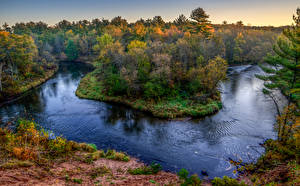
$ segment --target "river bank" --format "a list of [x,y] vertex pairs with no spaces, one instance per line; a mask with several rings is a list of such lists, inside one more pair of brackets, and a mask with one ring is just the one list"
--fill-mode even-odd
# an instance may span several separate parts
[[161,165],[157,164],[146,165],[122,152],[117,152],[114,150],[98,150],[94,144],[78,143],[73,141],[69,141],[61,137],[53,137],[54,134],[43,129],[33,121],[23,120],[18,121],[16,133],[4,128],[0,128],[0,184],[9,185],[98,185],[185,185],[208,186],[233,185],[237,186],[256,185],[296,185],[300,183],[299,176],[299,167],[297,161],[297,141],[290,141],[285,145],[276,140],[269,140],[264,143],[267,152],[261,156],[258,162],[251,164],[244,164],[241,162],[230,162],[236,166],[238,172],[241,173],[237,179],[233,179],[228,177],[200,180],[197,174],[190,176],[187,170],[183,169],[176,174],[171,172],[162,171]]
[[44,77],[36,77],[23,82],[22,84],[23,85],[17,88],[18,89],[9,90],[0,94],[0,107],[6,103],[18,98],[19,97],[23,94],[36,87],[44,83],[55,75],[59,68],[59,66],[55,64],[56,65],[51,66],[47,71],[45,71]]
[[260,73],[259,68],[254,66],[240,73],[240,68],[233,68],[233,73],[228,75],[228,80],[219,85],[224,107],[217,114],[201,119],[177,120],[163,120],[119,104],[114,104],[78,98],[75,93],[81,79],[93,69],[83,64],[65,62],[60,64],[60,68],[56,75],[38,88],[34,89],[15,101],[0,107],[0,116],[2,123],[13,121],[21,117],[30,119],[34,118],[42,127],[52,131],[57,135],[61,135],[70,140],[95,144],[100,149],[114,149],[125,152],[149,165],[153,162],[160,163],[165,171],[179,172],[181,168],[185,168],[191,173],[201,175],[201,171],[205,170],[211,180],[215,177],[234,176],[228,162],[228,158],[236,159],[235,153],[246,162],[253,162],[264,153],[264,149],[258,144],[269,138],[276,139],[273,125],[276,121],[274,117],[276,110],[272,101],[268,99],[259,91],[262,84],[254,75]]
[[76,95],[81,98],[101,101],[117,103],[123,104],[135,109],[145,112],[150,113],[155,117],[161,118],[172,119],[182,117],[202,117],[213,114],[219,111],[222,107],[222,103],[220,99],[220,95],[216,96],[212,99],[208,97],[206,104],[198,103],[194,100],[186,99],[177,99],[179,98],[169,100],[151,101],[137,98],[133,98],[118,96],[107,96],[102,93],[102,87],[101,82],[98,81],[93,72],[92,72],[83,77],[76,91]]
[[105,151],[101,150],[97,150],[96,146],[92,144],[78,143],[73,141],[69,141],[61,137],[50,138],[51,133],[42,129],[38,130],[39,126],[34,121],[20,120],[16,132],[12,132],[6,129],[0,128],[0,184],[9,185],[58,185],[73,184],[96,185],[108,185],[112,184],[123,185],[148,185],[155,183],[162,185],[179,185],[180,181],[176,174],[161,171],[160,165],[147,166],[135,159],[123,153],[112,150]]

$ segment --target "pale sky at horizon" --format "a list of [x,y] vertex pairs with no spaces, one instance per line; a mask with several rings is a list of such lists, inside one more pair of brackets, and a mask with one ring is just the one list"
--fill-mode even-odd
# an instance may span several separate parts
[[166,21],[174,20],[179,14],[183,14],[188,17],[191,11],[198,7],[202,7],[210,16],[212,23],[218,24],[225,20],[229,23],[234,23],[241,20],[246,24],[262,26],[267,26],[271,25],[275,26],[290,25],[292,22],[292,15],[295,14],[297,7],[300,7],[300,0],[216,0],[153,0],[149,1],[143,0],[0,0],[0,25],[6,22],[11,25],[17,22],[42,21],[52,25],[64,19],[71,21],[76,21],[85,19],[90,20],[97,18],[102,18],[110,19],[116,16],[122,16],[130,22],[133,22],[141,18],[147,19],[159,15]]

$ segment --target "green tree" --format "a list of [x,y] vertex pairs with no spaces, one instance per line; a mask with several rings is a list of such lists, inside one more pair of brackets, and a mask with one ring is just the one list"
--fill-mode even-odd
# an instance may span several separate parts
[[153,16],[152,24],[158,26],[163,26],[165,23],[161,16],[155,16],[154,18]]
[[127,47],[129,51],[134,48],[138,48],[145,49],[147,45],[147,43],[145,42],[140,41],[136,40],[132,41],[131,41],[129,45]]
[[107,34],[102,35],[101,37],[97,37],[96,41],[97,39],[97,42],[96,44],[93,48],[96,53],[97,53],[104,49],[109,45],[111,45],[114,41],[114,40],[111,35]]
[[5,22],[2,26],[4,31],[9,32],[11,32],[11,29],[7,23]]
[[247,44],[246,43],[246,40],[245,42],[244,37],[242,33],[239,33],[237,37],[234,40],[233,57],[233,61],[236,63],[243,63],[243,51],[244,53],[243,49],[243,45]]
[[207,15],[203,8],[200,8],[200,7],[192,11],[191,16],[190,14],[190,18],[194,20],[199,23],[204,24],[210,23],[209,19],[208,21],[209,15]]
[[194,10],[193,10],[190,16],[191,19],[195,21],[196,21],[196,23],[191,29],[192,32],[197,33],[201,33],[208,37],[211,35],[211,31],[212,27],[209,20],[208,21],[209,15],[200,7]]
[[188,19],[186,17],[186,15],[185,17],[182,13],[180,16],[179,14],[179,17],[175,19],[174,24],[177,26],[184,26],[188,24]]
[[[34,66],[34,60],[37,55],[37,49],[32,38],[27,35],[21,35],[11,34],[2,30],[0,33],[0,92],[11,85],[11,83],[16,83],[17,80],[26,78],[31,75],[32,66]],[[4,88],[2,80],[5,75],[6,79],[11,81],[7,82]]]
[[69,61],[72,61],[77,59],[78,57],[78,48],[74,41],[75,40],[69,39],[67,42],[67,43],[66,47],[65,52]]
[[[268,74],[264,76],[258,74],[257,77],[265,81],[265,87],[263,90],[264,93],[269,95],[273,98],[273,94],[272,94],[274,90],[280,90],[286,95],[288,99],[288,103],[287,107],[290,107],[293,101],[297,102],[299,108],[300,88],[300,67],[299,63],[300,57],[300,25],[299,21],[300,13],[299,7],[297,10],[297,14],[294,18],[295,24],[291,28],[284,30],[282,36],[279,37],[276,44],[273,48],[275,55],[268,55],[265,61],[268,65],[268,66],[261,65],[262,70]],[[280,126],[278,130],[278,134],[279,140],[283,141],[288,138],[285,138],[287,129],[289,124],[288,119],[286,112],[284,114],[285,116],[283,120],[281,117]],[[277,102],[273,99],[275,104]]]
[[124,19],[120,16],[118,16],[116,17],[111,20],[111,24],[117,26],[121,26],[119,27],[123,26],[121,27],[126,26],[128,25],[126,24],[128,24],[126,19]]

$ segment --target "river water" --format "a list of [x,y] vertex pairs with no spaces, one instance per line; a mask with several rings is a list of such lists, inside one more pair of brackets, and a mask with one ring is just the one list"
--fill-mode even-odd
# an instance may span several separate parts
[[125,152],[147,163],[156,162],[161,164],[165,170],[178,171],[183,167],[191,173],[196,173],[201,175],[201,171],[207,171],[210,178],[223,175],[233,176],[233,169],[228,162],[228,158],[241,159],[246,162],[255,161],[265,150],[258,144],[269,138],[275,138],[276,134],[273,127],[275,121],[276,109],[272,101],[261,92],[263,82],[255,78],[255,74],[263,72],[256,66],[242,66],[229,68],[228,80],[220,86],[224,108],[216,114],[207,118],[181,121],[172,121],[157,119],[143,113],[121,105],[105,103],[91,100],[80,99],[74,94],[81,78],[92,69],[85,64],[75,63],[61,63],[59,71],[54,77],[41,86],[29,92],[23,97],[0,108],[0,120],[4,123],[8,121],[13,121],[20,116],[35,120],[43,127],[52,131],[57,135],[61,135],[71,140],[96,144],[99,149],[114,149]]

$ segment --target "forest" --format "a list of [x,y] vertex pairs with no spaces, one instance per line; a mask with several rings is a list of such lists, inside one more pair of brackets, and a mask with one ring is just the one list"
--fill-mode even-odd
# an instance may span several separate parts
[[[85,63],[93,66],[93,70],[82,78],[76,90],[76,95],[81,98],[123,104],[150,114],[155,117],[167,119],[184,118],[200,118],[217,113],[223,106],[221,97],[220,84],[228,79],[228,68],[243,65],[258,65],[265,74],[257,74],[255,77],[263,81],[263,92],[266,97],[270,98],[276,107],[277,114],[276,123],[274,123],[277,139],[270,139],[261,144],[266,150],[256,163],[245,163],[240,160],[230,160],[231,165],[236,167],[235,171],[242,176],[237,179],[226,177],[209,180],[209,184],[216,185],[297,185],[299,181],[300,136],[299,131],[300,81],[300,8],[293,17],[294,24],[290,26],[275,27],[269,26],[245,26],[242,21],[230,24],[225,21],[221,24],[212,24],[210,17],[202,8],[195,8],[188,18],[182,14],[173,21],[165,22],[160,15],[147,20],[141,19],[131,24],[120,15],[110,20],[104,18],[71,22],[63,20],[54,25],[40,22],[17,23],[11,26],[5,23],[0,29],[0,105],[15,98],[50,79],[58,71],[61,61],[72,64]],[[119,169],[103,167],[90,170],[93,163],[102,159],[112,164],[110,161],[128,162],[133,161],[128,154],[111,150],[98,150],[96,145],[79,143],[60,137],[51,138],[51,133],[38,126],[34,120],[20,119],[14,131],[0,127],[0,172],[18,167],[44,166],[48,168],[58,160],[62,162],[69,161],[86,164],[86,172],[92,180],[100,176],[120,173]],[[161,168],[160,164],[142,165],[134,161],[135,167],[128,169],[124,174],[129,177],[133,175],[158,175],[175,185],[199,185],[203,183],[197,175],[191,175],[183,168],[177,175],[166,173],[159,174]],[[276,98],[277,92],[282,93],[288,103],[281,109]],[[69,174],[79,173],[64,173],[63,181],[81,184],[83,179],[69,178]],[[150,183],[156,183],[151,178]],[[57,177],[62,177],[53,173]]]
[[[280,28],[274,27],[257,27],[245,26],[241,21],[234,24],[227,24],[225,20],[222,25],[213,25],[206,13],[201,7],[191,12],[190,18],[181,15],[172,22],[165,22],[161,16],[156,16],[152,19],[142,20],[131,23],[119,16],[111,20],[101,19],[95,19],[90,22],[86,20],[75,22],[61,21],[54,26],[50,26],[42,22],[17,23],[11,27],[5,23],[2,27],[1,36],[1,50],[6,51],[2,53],[1,58],[0,94],[1,100],[28,89],[36,76],[46,78],[55,71],[58,61],[74,61],[89,62],[95,66],[95,71],[83,80],[77,92],[78,96],[106,101],[121,102],[141,110],[150,111],[154,116],[171,118],[189,115],[196,117],[214,113],[222,107],[219,93],[217,89],[218,83],[226,78],[226,70],[228,65],[254,64],[261,63],[266,54],[272,52],[272,46],[275,42],[276,38],[285,27]],[[11,52],[7,53],[7,48],[11,48]],[[150,106],[144,108],[145,102]]]

